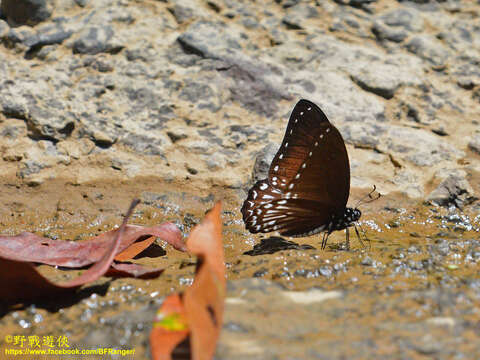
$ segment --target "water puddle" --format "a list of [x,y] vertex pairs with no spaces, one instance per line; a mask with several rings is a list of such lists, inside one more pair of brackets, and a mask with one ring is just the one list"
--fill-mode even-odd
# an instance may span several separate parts
[[[213,203],[213,199],[223,198],[224,243],[228,281],[255,278],[274,282],[286,290],[301,291],[309,289],[338,290],[356,298],[363,309],[349,315],[366,324],[379,321],[381,317],[405,322],[438,316],[458,316],[469,321],[480,322],[480,282],[478,275],[480,256],[480,214],[411,203],[402,205],[392,198],[382,199],[365,207],[360,224],[369,240],[360,242],[351,230],[350,251],[345,251],[345,232],[336,232],[331,235],[326,250],[320,250],[322,235],[305,238],[284,238],[274,234],[263,236],[252,235],[245,230],[239,210],[241,206],[240,192],[219,190],[214,194],[177,193],[175,184],[161,184],[150,178],[133,183],[75,185],[47,183],[38,188],[10,188],[2,194],[4,206],[0,213],[0,233],[7,234],[29,231],[56,239],[81,240],[112,228],[120,222],[123,210],[133,197],[140,196],[143,202],[130,222],[138,224],[156,224],[166,221],[174,221],[186,235]],[[68,298],[51,300],[16,308],[2,309],[0,340],[9,335],[67,336],[72,344],[88,347],[109,344],[137,349],[136,358],[142,358],[148,350],[147,342],[152,316],[165,295],[190,285],[193,279],[195,260],[187,255],[174,250],[159,242],[135,260],[142,265],[166,268],[158,279],[150,280],[103,278]],[[47,266],[39,266],[40,272],[56,281],[78,276],[79,271],[65,271]],[[445,299],[436,292],[449,289]]]

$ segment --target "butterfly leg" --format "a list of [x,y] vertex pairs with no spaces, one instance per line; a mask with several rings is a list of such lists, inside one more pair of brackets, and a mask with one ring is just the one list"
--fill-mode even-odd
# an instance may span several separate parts
[[350,249],[349,231],[349,228],[347,227],[345,228],[346,240],[345,247],[348,252]]
[[324,250],[326,246],[329,234],[329,232],[325,232],[323,236],[322,242],[321,249]]
[[[364,246],[364,244],[361,238],[361,236],[359,232],[356,224],[354,224],[354,228],[358,239],[360,243],[362,246],[363,248]],[[365,237],[365,234],[364,235]]]
[[[358,224],[365,239],[369,244],[370,249],[371,248],[371,244],[370,240],[367,236],[365,231],[361,225],[362,224]],[[360,235],[356,226],[355,225],[355,229],[357,233],[358,238],[359,236],[360,241],[362,244],[363,246],[363,241],[362,243]]]

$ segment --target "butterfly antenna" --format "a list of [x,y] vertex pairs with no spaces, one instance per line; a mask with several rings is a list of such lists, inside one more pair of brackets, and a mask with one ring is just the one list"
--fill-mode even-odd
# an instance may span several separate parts
[[[381,195],[378,191],[376,196],[372,195],[375,193],[376,189],[376,185],[373,185],[373,189],[366,195],[359,200],[355,206],[355,208],[357,208],[362,204],[366,204],[374,201],[379,199],[381,196]],[[368,200],[365,199],[369,198],[368,199]]]

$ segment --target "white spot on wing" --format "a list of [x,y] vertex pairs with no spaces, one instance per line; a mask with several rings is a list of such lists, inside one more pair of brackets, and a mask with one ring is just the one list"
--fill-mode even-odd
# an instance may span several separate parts
[[268,216],[267,218],[267,216],[263,219],[267,221],[275,219],[275,220],[280,219],[288,216],[286,215],[280,215],[274,214],[274,216]]
[[330,128],[327,128],[326,131],[327,133],[330,132]]
[[282,205],[287,203],[287,200],[281,200],[277,202],[279,203],[277,204],[281,204]]
[[260,186],[260,190],[264,190],[268,188],[268,185],[266,183],[262,183]]
[[322,134],[320,134],[319,138],[322,139],[323,139],[324,135]]
[[270,195],[266,194],[261,197],[264,199],[273,199],[274,197]]
[[272,204],[268,204],[263,207],[267,209],[273,207],[273,205]]
[[304,113],[305,112],[300,112],[301,117]]
[[314,146],[317,147],[318,146],[318,142],[315,142]]
[[275,175],[272,179],[273,181],[277,181],[278,179]]
[[256,199],[258,195],[256,191],[254,189],[253,192],[253,199],[255,200]]
[[257,209],[257,215],[261,215],[262,214],[262,210],[261,209]]
[[309,156],[311,157],[313,153],[311,152],[309,152]]
[[278,171],[279,167],[277,164],[274,168],[274,171]]
[[303,163],[302,166],[303,169],[307,168],[306,167],[306,163]]
[[295,177],[295,179],[299,179],[300,178],[300,174],[298,173]]
[[283,159],[283,154],[280,154],[279,157],[280,160]]
[[289,185],[288,188],[288,189],[292,190],[290,189],[293,189],[294,185],[293,183]]
[[268,221],[267,225],[274,225],[276,222],[276,220],[273,220],[269,222]]
[[308,107],[307,110],[310,111],[311,109],[311,107]]

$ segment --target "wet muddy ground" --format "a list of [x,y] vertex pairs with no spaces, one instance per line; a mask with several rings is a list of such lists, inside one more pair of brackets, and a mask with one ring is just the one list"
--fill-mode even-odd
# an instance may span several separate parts
[[[480,359],[480,281],[479,274],[480,252],[480,216],[475,208],[462,212],[415,203],[401,202],[391,194],[363,207],[361,225],[369,238],[360,243],[352,230],[350,252],[344,249],[345,233],[337,232],[330,237],[326,250],[320,250],[321,235],[307,238],[287,239],[272,236],[255,236],[245,231],[239,210],[242,190],[218,189],[211,193],[200,193],[184,186],[185,193],[179,193],[177,184],[146,178],[128,182],[114,182],[77,185],[53,180],[36,187],[20,186],[15,179],[5,181],[0,190],[3,204],[0,210],[0,234],[13,234],[28,231],[60,240],[82,240],[108,230],[120,223],[123,214],[132,198],[140,197],[142,201],[130,223],[151,225],[173,220],[186,235],[218,198],[223,200],[224,243],[229,287],[224,327],[217,354],[219,359],[340,359],[345,358],[452,359]],[[2,310],[0,337],[2,349],[7,335],[67,336],[71,347],[87,348],[104,347],[135,348],[135,359],[148,358],[148,338],[152,317],[166,294],[181,290],[193,281],[195,259],[159,242],[139,256],[135,262],[154,267],[164,267],[165,271],[159,278],[151,280],[102,278],[93,285],[83,287],[76,295]],[[79,270],[67,271],[39,265],[40,271],[54,281],[77,276]],[[351,197],[357,200],[362,194],[354,191]]]

